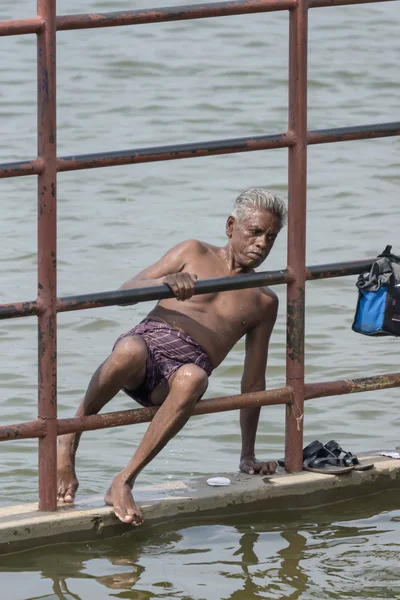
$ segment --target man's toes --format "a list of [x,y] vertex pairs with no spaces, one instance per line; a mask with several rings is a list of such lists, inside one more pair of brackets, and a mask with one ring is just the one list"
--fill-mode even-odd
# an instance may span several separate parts
[[133,515],[127,514],[129,515],[125,515],[122,519],[123,522],[130,524],[130,523],[135,524],[134,518]]
[[64,490],[60,489],[59,488],[57,495],[57,500],[58,502],[67,503],[72,503],[74,502],[76,490],[72,488],[68,488]]
[[133,512],[132,517],[132,525],[136,526],[140,526],[143,522],[143,517],[141,513],[139,512]]
[[261,473],[262,475],[273,474],[276,472],[277,467],[277,463],[274,461],[270,461],[264,465],[262,470]]
[[141,513],[137,513],[134,518],[136,525],[141,525],[144,521],[143,517]]
[[128,523],[128,524],[132,522],[132,516],[128,515],[126,515],[120,514],[114,507],[114,512],[116,516],[120,521],[124,523]]
[[64,502],[65,491],[64,491],[60,489],[57,494],[57,501],[60,502]]
[[70,503],[74,502],[76,491],[77,488],[73,487],[74,486],[69,486],[66,490],[64,494],[64,502],[69,503]]
[[122,522],[127,524],[131,524],[134,526],[140,526],[143,522],[143,517],[139,514],[132,513],[128,512],[126,515],[126,512],[121,510],[116,510],[114,506],[114,511],[116,515]]
[[126,510],[119,507],[114,507],[114,512],[117,517],[121,522],[129,524],[134,522],[134,515],[126,512]]

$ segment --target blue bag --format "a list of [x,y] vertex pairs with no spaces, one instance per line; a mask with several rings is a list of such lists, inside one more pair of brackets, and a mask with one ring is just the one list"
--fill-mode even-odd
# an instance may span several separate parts
[[355,332],[371,336],[382,336],[387,335],[400,336],[400,257],[391,254],[391,246],[387,246],[384,251],[373,264],[370,271],[360,274],[356,284],[359,291],[356,311],[352,328]]

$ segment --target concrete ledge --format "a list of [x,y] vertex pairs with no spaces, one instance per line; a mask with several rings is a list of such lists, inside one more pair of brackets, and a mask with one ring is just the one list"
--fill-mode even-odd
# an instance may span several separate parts
[[[370,471],[355,471],[340,475],[318,474],[304,471],[297,474],[287,474],[282,470],[274,475],[265,477],[247,475],[240,473],[226,475],[231,479],[231,485],[222,487],[210,487],[206,482],[208,477],[200,478],[186,482],[172,482],[168,485],[135,488],[135,498],[142,507],[146,523],[141,527],[161,521],[231,513],[236,514],[259,510],[286,510],[313,507],[359,497],[400,486],[400,461],[371,453],[358,456],[376,464]],[[115,516],[111,508],[104,505],[102,497],[96,496],[78,502],[71,506],[62,505],[56,513],[38,512],[36,503],[9,507],[0,509],[0,554],[8,553],[60,542],[85,541],[113,536],[135,530],[132,526],[121,523]]]

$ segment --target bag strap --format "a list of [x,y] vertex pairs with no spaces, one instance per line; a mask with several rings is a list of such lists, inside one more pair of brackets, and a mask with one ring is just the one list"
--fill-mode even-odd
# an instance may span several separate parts
[[391,253],[392,247],[391,245],[387,245],[384,250],[381,254],[379,254],[377,258],[387,258],[392,262],[394,262],[400,264],[400,257],[395,255]]

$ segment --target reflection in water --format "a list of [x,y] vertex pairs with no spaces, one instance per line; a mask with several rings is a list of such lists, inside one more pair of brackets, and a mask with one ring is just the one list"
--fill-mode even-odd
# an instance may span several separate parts
[[235,527],[240,535],[238,550],[232,555],[241,557],[240,565],[242,569],[244,578],[244,585],[242,590],[235,591],[230,597],[233,600],[240,600],[245,593],[247,597],[251,597],[257,593],[257,585],[253,582],[253,578],[249,567],[258,564],[259,560],[254,550],[254,546],[260,535],[252,531],[246,531],[241,527]]
[[133,587],[139,579],[144,570],[143,566],[136,564],[125,557],[124,559],[115,559],[111,560],[113,565],[121,565],[129,567],[129,571],[125,572],[107,575],[98,577],[97,581],[102,584],[111,589],[129,589]]
[[397,504],[396,492],[358,500],[356,514],[354,502],[344,503],[325,509],[288,513],[259,513],[235,518],[210,520],[172,530],[170,524],[139,530],[111,540],[89,544],[68,544],[7,556],[0,559],[1,581],[9,573],[19,571],[21,583],[30,581],[34,574],[38,576],[38,583],[29,585],[30,595],[12,589],[6,596],[10,600],[32,600],[37,597],[58,600],[86,600],[90,598],[122,598],[140,600],[155,598],[250,600],[258,598],[292,600],[328,597],[334,599],[351,598],[370,599],[400,597],[398,560],[400,524],[400,511],[392,510]]
[[62,600],[69,600],[70,598],[76,600],[80,600],[79,596],[70,592],[64,579],[59,579],[61,580],[55,580],[54,583],[53,588],[54,592],[59,599]]
[[304,553],[307,543],[306,537],[296,531],[289,530],[282,532],[282,536],[288,543],[287,547],[278,552],[282,560],[279,575],[283,584],[288,587],[292,587],[292,591],[285,596],[281,596],[281,600],[297,600],[307,588],[308,577],[306,571],[302,571],[300,564],[301,560],[305,558]]
[[[234,552],[234,556],[241,556],[240,566],[243,572],[244,581],[243,588],[235,591],[229,596],[229,600],[246,600],[259,597],[267,597],[269,587],[270,571],[268,567],[256,573],[251,567],[262,566],[263,559],[255,553],[255,546],[259,539],[260,535],[243,527],[236,526],[237,531],[240,535],[238,551]],[[282,560],[278,573],[281,582],[279,600],[296,600],[306,588],[307,577],[301,570],[299,566],[302,551],[306,545],[306,538],[295,531],[282,531],[281,535],[289,544],[277,552],[277,556]],[[282,595],[283,590],[290,588],[289,593]],[[258,579],[267,583],[261,583]],[[260,550],[264,551],[261,545]]]

